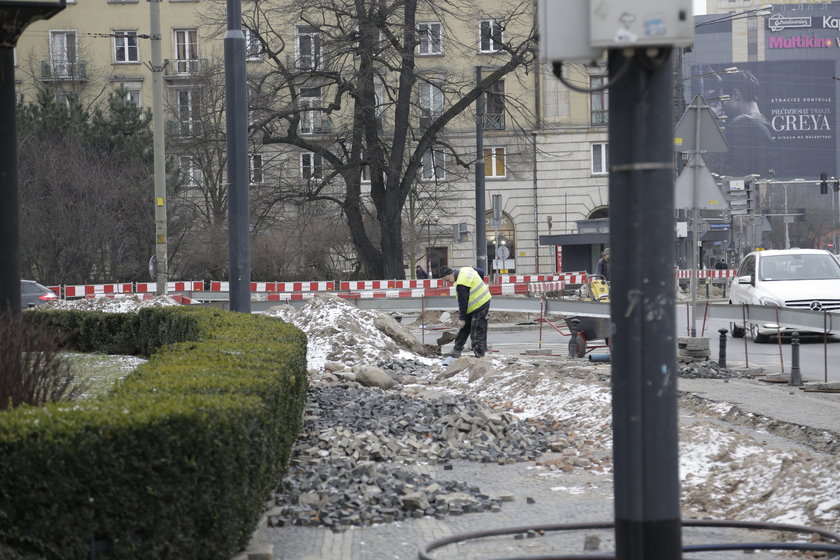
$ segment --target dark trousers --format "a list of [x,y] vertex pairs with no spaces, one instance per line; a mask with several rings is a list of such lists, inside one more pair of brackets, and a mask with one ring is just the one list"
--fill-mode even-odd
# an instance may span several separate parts
[[473,352],[476,357],[483,357],[487,349],[487,337],[488,323],[487,318],[489,311],[490,303],[489,301],[471,313],[467,314],[464,325],[459,331],[456,336],[453,349],[458,352],[462,351],[468,337],[471,338]]

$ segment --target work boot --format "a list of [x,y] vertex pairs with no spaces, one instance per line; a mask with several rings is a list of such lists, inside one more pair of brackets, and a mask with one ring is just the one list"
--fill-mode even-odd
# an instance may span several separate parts
[[457,358],[461,357],[462,353],[463,352],[459,349],[453,348],[453,350],[448,355],[454,358]]

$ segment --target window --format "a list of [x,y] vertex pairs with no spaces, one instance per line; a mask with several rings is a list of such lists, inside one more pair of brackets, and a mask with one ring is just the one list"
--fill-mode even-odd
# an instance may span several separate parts
[[179,125],[178,132],[180,135],[193,136],[200,133],[200,97],[198,91],[193,89],[182,89],[176,91],[176,107]]
[[310,152],[301,153],[301,178],[305,180],[319,180],[323,179],[323,172],[322,159],[320,155]]
[[492,178],[502,178],[506,176],[505,148],[484,148],[483,152],[485,177]]
[[321,88],[301,88],[298,105],[300,110],[300,121],[299,128],[301,134],[312,134],[324,132],[323,121],[323,114],[321,110]]
[[198,187],[202,181],[202,174],[200,169],[197,165],[194,157],[190,156],[181,156],[179,164],[181,176],[185,186],[194,187]]
[[71,99],[70,95],[65,92],[60,91],[56,91],[55,96],[55,102],[58,104],[68,108],[70,107]]
[[505,87],[504,80],[499,80],[490,86],[486,94],[486,109],[484,119],[484,130],[503,130],[505,127]]
[[139,62],[139,54],[137,38],[137,31],[114,31],[114,61],[117,63],[134,63]]
[[[603,89],[599,91],[593,91],[590,96],[591,125],[604,125],[608,124],[608,89]],[[607,76],[590,76],[590,89],[601,88],[607,83]]]
[[443,105],[443,93],[439,87],[429,83],[420,83],[420,96],[419,100],[420,108],[420,127],[423,128],[430,126],[433,121],[441,114]]
[[503,29],[501,23],[495,20],[483,20],[479,22],[479,48],[480,52],[496,52],[500,50],[503,42]]
[[446,175],[445,170],[445,153],[441,150],[429,150],[423,155],[421,171],[421,178],[424,180],[444,180]]
[[591,169],[593,174],[607,174],[609,170],[608,153],[608,143],[593,143],[591,146]]
[[138,107],[142,106],[141,91],[141,84],[134,82],[120,84],[125,91],[124,98],[126,102]]
[[261,184],[263,181],[263,159],[261,154],[251,154],[250,159],[250,184]]
[[321,62],[321,43],[320,33],[314,28],[310,26],[297,26],[296,29],[296,65],[298,69],[313,70],[320,68]]
[[174,59],[175,71],[178,73],[193,73],[198,71],[198,41],[197,30],[193,29],[174,30],[174,38],[175,48]]
[[442,54],[442,27],[440,23],[420,23],[418,26],[418,54],[423,55],[431,55]]
[[248,28],[244,28],[245,41],[246,59],[251,60],[258,60],[262,51],[262,45],[260,42],[258,31]]
[[52,69],[52,75],[55,77],[69,77],[75,75],[77,71],[77,46],[76,33],[73,31],[50,31],[50,53]]

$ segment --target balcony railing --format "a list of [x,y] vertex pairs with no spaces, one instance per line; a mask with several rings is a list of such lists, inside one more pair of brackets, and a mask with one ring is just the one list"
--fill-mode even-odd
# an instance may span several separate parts
[[165,72],[165,76],[169,78],[185,77],[206,72],[208,68],[209,64],[207,59],[170,59],[166,65]]
[[41,61],[41,80],[87,80],[86,67],[86,62],[82,61],[77,61],[73,62],[67,61]]
[[170,120],[166,122],[165,129],[165,133],[170,136],[183,137],[192,137],[201,135],[204,129],[202,120],[194,120],[176,121]]
[[485,113],[484,118],[484,130],[505,130],[505,113]]

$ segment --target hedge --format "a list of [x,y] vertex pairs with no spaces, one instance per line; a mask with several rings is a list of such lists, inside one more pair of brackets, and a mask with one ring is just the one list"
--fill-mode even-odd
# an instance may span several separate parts
[[305,334],[292,326],[275,319],[204,308],[147,308],[136,314],[34,311],[23,313],[27,320],[68,336],[65,343],[74,349],[97,350],[132,347],[152,355],[109,396],[92,401],[20,408],[0,413],[0,559],[7,549],[9,557],[61,559],[228,559],[248,542],[272,489],[280,482],[300,428],[307,387]]

